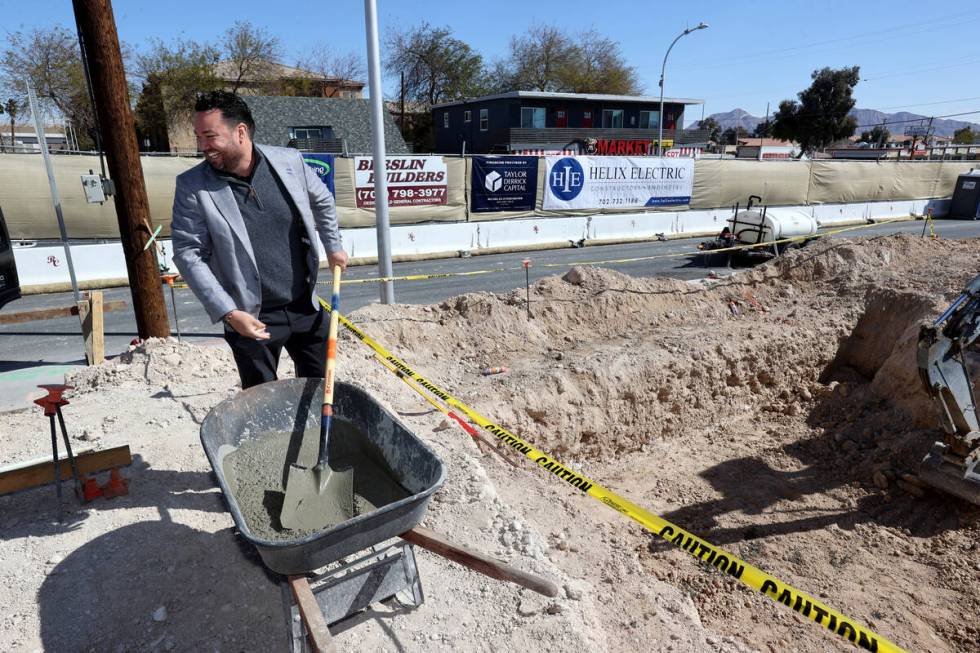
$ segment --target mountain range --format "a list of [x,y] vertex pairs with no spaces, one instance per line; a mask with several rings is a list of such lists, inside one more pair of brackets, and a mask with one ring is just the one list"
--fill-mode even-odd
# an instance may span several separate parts
[[[855,133],[859,134],[883,123],[892,135],[902,135],[907,127],[927,124],[929,117],[908,112],[888,113],[871,109],[854,109],[849,113],[856,119],[858,127]],[[727,112],[712,114],[708,117],[714,118],[723,130],[737,126],[741,129],[751,133],[759,123],[763,122],[766,118],[754,116],[743,110],[737,108]],[[980,134],[980,124],[955,120],[937,118],[932,121],[934,135],[952,137],[955,131],[964,127],[969,127]]]

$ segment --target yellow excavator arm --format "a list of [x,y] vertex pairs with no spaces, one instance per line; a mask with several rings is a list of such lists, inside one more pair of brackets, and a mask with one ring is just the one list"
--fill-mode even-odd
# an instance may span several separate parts
[[938,409],[940,422],[945,432],[944,441],[935,443],[923,461],[920,470],[920,477],[932,486],[960,497],[976,505],[980,505],[980,413],[977,406],[974,384],[967,361],[967,350],[980,336],[980,274],[968,283],[959,297],[931,325],[922,327],[918,341],[917,362],[920,376],[927,392],[933,397]]

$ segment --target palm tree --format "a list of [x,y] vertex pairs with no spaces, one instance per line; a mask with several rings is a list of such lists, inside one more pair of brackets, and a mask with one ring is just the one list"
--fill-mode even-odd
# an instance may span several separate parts
[[20,110],[20,104],[15,99],[11,98],[4,104],[2,108],[8,115],[10,119],[10,138],[11,152],[15,151],[14,147],[15,137],[15,120]]

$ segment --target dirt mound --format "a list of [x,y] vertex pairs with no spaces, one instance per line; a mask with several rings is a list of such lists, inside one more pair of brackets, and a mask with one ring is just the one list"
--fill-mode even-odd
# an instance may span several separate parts
[[202,347],[178,341],[173,338],[151,338],[131,347],[127,351],[99,366],[87,367],[69,374],[65,381],[76,388],[76,393],[139,385],[150,387],[179,386],[205,379],[237,379],[238,375],[230,350],[226,347]]

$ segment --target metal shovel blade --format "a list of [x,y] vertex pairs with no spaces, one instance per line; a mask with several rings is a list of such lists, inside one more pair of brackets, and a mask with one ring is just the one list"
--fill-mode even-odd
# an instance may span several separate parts
[[307,468],[292,463],[289,470],[284,501],[280,517],[281,526],[289,529],[314,530],[323,529],[351,519],[354,515],[353,478],[352,468],[334,470],[327,464]]

